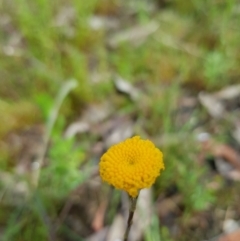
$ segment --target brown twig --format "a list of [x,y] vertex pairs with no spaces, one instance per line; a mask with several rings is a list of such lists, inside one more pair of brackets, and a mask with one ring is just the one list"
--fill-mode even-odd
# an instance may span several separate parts
[[136,207],[138,196],[136,198],[130,197],[129,198],[131,203],[130,204],[129,215],[127,223],[127,227],[124,235],[124,241],[127,241],[128,239],[128,237],[132,223],[132,218],[133,220],[134,213],[136,209]]

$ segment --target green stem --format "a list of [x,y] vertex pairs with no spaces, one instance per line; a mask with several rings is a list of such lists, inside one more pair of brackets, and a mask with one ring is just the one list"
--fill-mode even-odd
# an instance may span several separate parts
[[132,218],[133,220],[134,213],[136,209],[136,207],[138,196],[134,198],[129,196],[130,202],[130,206],[128,219],[127,224],[126,230],[124,236],[124,240],[122,241],[127,241],[128,239],[129,234],[132,223]]

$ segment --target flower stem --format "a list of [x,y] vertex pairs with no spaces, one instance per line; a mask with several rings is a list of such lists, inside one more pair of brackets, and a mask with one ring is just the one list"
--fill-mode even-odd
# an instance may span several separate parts
[[130,206],[128,219],[127,224],[126,230],[124,236],[124,240],[122,241],[128,241],[128,237],[132,223],[132,218],[133,220],[134,213],[136,209],[136,205],[138,196],[134,198],[130,196],[129,195],[130,202]]

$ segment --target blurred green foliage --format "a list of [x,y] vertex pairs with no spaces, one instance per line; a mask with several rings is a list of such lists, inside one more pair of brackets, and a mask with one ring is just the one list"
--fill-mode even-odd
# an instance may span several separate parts
[[[3,0],[0,4],[0,48],[0,110],[1,114],[0,137],[4,139],[9,133],[21,130],[37,123],[47,122],[48,115],[60,86],[69,78],[75,78],[78,82],[78,86],[66,99],[60,111],[58,121],[54,127],[47,156],[49,161],[41,172],[37,193],[27,204],[19,207],[12,207],[13,212],[6,209],[0,211],[0,216],[5,217],[10,213],[7,224],[1,223],[6,230],[3,240],[20,241],[47,240],[49,234],[45,214],[51,219],[55,218],[62,202],[75,187],[86,180],[88,176],[78,171],[79,167],[86,158],[86,150],[74,139],[62,139],[65,125],[79,114],[87,104],[108,100],[113,102],[116,111],[128,113],[137,117],[143,121],[144,132],[151,136],[164,134],[183,133],[191,133],[184,139],[163,148],[166,164],[166,170],[155,186],[158,195],[170,186],[176,186],[183,197],[184,213],[190,215],[197,211],[206,209],[215,202],[216,193],[207,187],[208,168],[199,168],[196,160],[198,151],[195,147],[191,127],[187,124],[179,129],[173,113],[177,109],[179,96],[184,95],[182,87],[193,93],[203,90],[215,90],[239,81],[240,73],[239,65],[240,57],[239,4],[238,0],[222,1],[181,0],[173,1],[132,1],[128,3],[115,0],[64,1],[30,0],[11,1]],[[135,14],[133,19],[123,20],[123,30],[127,29],[136,24],[145,24],[155,20],[159,25],[158,30],[137,47],[128,42],[123,42],[114,51],[106,47],[110,34],[104,29],[92,29],[88,20],[93,16],[122,16],[127,9]],[[114,92],[113,84],[111,80],[113,71],[146,91],[147,97],[146,102],[136,103],[121,100]],[[10,148],[0,141],[0,169],[12,172]],[[161,231],[161,239],[158,230],[159,224],[154,215],[152,222],[154,232],[146,232],[146,240],[170,240],[170,235],[165,226]],[[147,10],[150,3],[157,4],[164,6],[153,12]],[[78,240],[75,234],[70,233],[67,227],[62,227],[73,240]],[[93,81],[93,70],[98,79]],[[195,119],[203,113],[195,113]],[[114,200],[114,208],[119,203]],[[110,220],[114,214],[111,209]]]
[[49,199],[46,203],[51,203],[51,200],[57,200],[66,197],[70,192],[72,190],[77,187],[80,183],[84,181],[88,174],[79,173],[79,167],[81,163],[84,159],[84,151],[78,146],[76,146],[74,138],[68,139],[64,138],[60,138],[62,134],[62,127],[59,132],[55,130],[52,136],[52,143],[50,148],[49,153],[50,162],[47,168],[44,168],[41,172],[39,187],[46,196],[47,193]]

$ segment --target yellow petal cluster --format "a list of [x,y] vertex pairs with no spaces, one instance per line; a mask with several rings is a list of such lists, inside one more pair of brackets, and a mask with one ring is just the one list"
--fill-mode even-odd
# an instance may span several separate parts
[[150,140],[142,140],[139,136],[135,136],[117,144],[110,147],[106,153],[101,157],[100,164],[100,175],[102,179],[112,185],[116,188],[124,190],[132,197],[136,197],[138,194],[140,189],[150,187],[154,183],[156,178],[160,175],[160,171],[164,169],[163,156],[162,152],[158,149],[155,146]]

